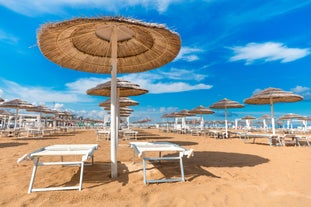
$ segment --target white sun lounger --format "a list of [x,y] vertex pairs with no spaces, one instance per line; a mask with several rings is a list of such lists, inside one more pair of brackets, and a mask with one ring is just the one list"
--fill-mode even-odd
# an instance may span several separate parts
[[[187,156],[188,158],[193,155],[193,149],[187,150],[184,148],[176,144],[168,142],[129,142],[131,148],[132,146],[133,150],[133,160],[134,162],[135,153],[140,157],[142,158],[143,162],[143,168],[144,184],[151,183],[166,182],[170,182],[185,181],[183,163],[183,159],[182,161],[183,156]],[[176,178],[151,180],[147,180],[146,171],[146,161],[159,161],[162,160],[179,160],[181,173],[181,177],[180,178]],[[161,152],[178,152],[180,156],[167,156],[163,157],[161,156]],[[146,157],[146,152],[159,152],[159,157]]]
[[[94,151],[98,148],[98,144],[65,144],[63,145],[55,145],[44,147],[30,153],[26,154],[17,160],[18,163],[24,160],[32,160],[34,164],[33,170],[28,191],[28,193],[39,191],[64,190],[70,190],[77,189],[81,192],[82,186],[83,174],[85,162],[92,157],[92,165],[93,163],[93,157]],[[51,165],[74,166],[81,166],[80,175],[80,179],[79,186],[58,187],[40,188],[33,188],[33,186],[38,165],[39,166],[48,166]],[[69,161],[65,162],[63,159],[59,162],[41,162],[38,160],[42,157],[46,157],[48,156],[59,156],[63,158],[63,156],[81,156],[81,161]]]

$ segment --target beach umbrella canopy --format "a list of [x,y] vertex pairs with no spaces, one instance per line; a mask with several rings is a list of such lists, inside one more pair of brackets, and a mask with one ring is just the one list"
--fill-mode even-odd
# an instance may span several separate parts
[[250,120],[252,120],[256,119],[256,117],[248,115],[241,118],[241,119],[246,121],[246,126],[249,127],[250,127]]
[[[118,95],[119,97],[136,96],[148,93],[148,90],[140,88],[141,87],[137,84],[132,83],[132,82],[121,79],[116,79],[116,86],[118,91]],[[109,98],[111,91],[111,81],[109,81],[104,83],[103,83],[96,86],[87,90],[86,93],[89,95],[104,96],[108,96]]]
[[248,115],[241,118],[243,120],[252,120],[256,119],[256,117]]
[[[120,97],[119,100],[119,104],[117,104],[121,107],[126,106],[135,106],[140,104],[138,102],[127,97]],[[107,107],[111,105],[111,99],[107,99],[106,101],[100,103],[99,106],[103,107]]]
[[190,113],[199,114],[200,116],[200,126],[202,130],[204,123],[203,116],[201,115],[206,114],[211,114],[215,113],[214,111],[208,108],[201,105],[197,107],[192,109],[189,111]]
[[274,111],[274,103],[283,102],[295,102],[303,100],[303,97],[299,95],[295,94],[291,92],[285,91],[281,89],[275,88],[267,88],[255,94],[251,97],[244,100],[244,103],[249,104],[261,105],[262,104],[270,104],[271,112],[272,133],[275,134],[275,130]]
[[287,120],[287,128],[292,128],[292,120],[294,119],[298,119],[303,118],[303,116],[298,114],[290,113],[286,114],[285,114],[279,117],[278,119],[281,120]]
[[233,101],[226,98],[223,99],[211,105],[210,108],[219,109],[224,109],[225,113],[225,136],[228,137],[228,126],[227,113],[227,109],[230,108],[243,108],[244,106],[244,105],[237,102],[238,101]]
[[178,112],[177,111],[177,115],[179,115],[182,119],[182,128],[186,127],[186,117],[194,116],[197,114],[193,113],[192,114],[189,110],[183,109],[185,110],[182,110]]
[[13,115],[13,114],[5,110],[1,109],[0,110],[0,115],[5,116]]
[[[119,111],[120,113],[123,112],[133,112],[134,110],[128,107],[124,106],[125,107],[119,107]],[[111,110],[110,106],[108,106],[103,109],[105,110]]]
[[278,118],[282,120],[296,119],[303,118],[303,116],[298,114],[290,113],[286,114],[285,114]]
[[9,101],[3,102],[4,103],[0,104],[0,107],[7,108],[15,108],[16,110],[15,118],[14,129],[16,129],[17,123],[18,114],[20,109],[25,109],[33,107],[33,105],[23,100],[19,99],[14,99]]
[[178,34],[169,30],[163,25],[146,23],[132,19],[116,17],[102,17],[98,18],[79,18],[57,23],[46,24],[41,27],[38,34],[38,44],[42,53],[50,60],[64,67],[89,72],[111,74],[112,78],[111,83],[111,175],[113,178],[117,177],[117,155],[116,151],[118,138],[116,109],[117,101],[117,96],[116,79],[117,73],[126,73],[141,72],[162,66],[172,61],[177,55],[181,46],[181,41]]
[[39,112],[38,127],[41,127],[41,123],[42,113],[49,114],[54,114],[57,112],[55,111],[54,111],[45,106],[41,105],[37,106],[33,106],[29,108],[26,109],[26,111],[33,112]]

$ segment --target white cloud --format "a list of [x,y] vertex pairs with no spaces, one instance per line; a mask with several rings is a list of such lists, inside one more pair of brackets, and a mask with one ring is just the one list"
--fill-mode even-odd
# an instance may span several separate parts
[[91,88],[92,88],[101,83],[106,83],[104,82],[110,81],[110,78],[108,78],[104,79],[91,77],[92,78],[82,78],[77,80],[73,82],[67,83],[66,85],[69,91],[73,93],[82,94],[86,94],[86,91]]
[[178,69],[173,69],[168,72],[160,72],[156,73],[152,72],[138,73],[126,75],[121,77],[122,78],[138,84],[143,88],[149,90],[149,94],[153,94],[168,93],[188,91],[195,90],[210,89],[214,86],[205,84],[199,83],[192,84],[187,82],[190,80],[192,81],[198,82],[204,79],[207,75],[199,74],[195,74],[195,72],[191,70],[188,71],[184,70],[180,70],[180,74]]
[[283,44],[282,43],[272,42],[261,43],[250,43],[245,46],[238,46],[231,48],[234,51],[235,55],[230,58],[230,61],[236,61],[245,60],[247,65],[248,64],[252,64],[254,61],[259,60],[263,60],[266,62],[280,60],[282,63],[291,62],[304,57],[310,54],[310,49],[306,48],[302,49],[296,48],[289,48]]
[[296,87],[291,89],[292,92],[300,95],[304,97],[304,100],[311,100],[311,89],[308,87],[300,86],[296,86]]
[[179,54],[177,56],[174,61],[181,60],[183,60],[188,62],[192,62],[198,60],[199,60],[199,58],[198,54],[203,52],[205,51],[199,48],[186,47],[182,47],[180,50]]
[[27,101],[32,103],[36,102],[40,103],[49,102],[59,102],[66,103],[83,102],[87,102],[92,100],[89,96],[85,95],[85,97],[81,98],[81,95],[77,94],[74,93],[69,90],[61,91],[56,91],[51,88],[38,87],[32,86],[24,86],[12,81],[2,79],[0,82],[2,82],[1,86],[3,90],[3,94],[2,94],[5,99],[12,99],[19,98]]
[[106,0],[54,0],[50,1],[36,0],[22,0],[24,1],[16,0],[0,0],[0,5],[4,6],[18,13],[29,16],[33,16],[46,13],[52,14],[61,13],[63,12],[65,8],[79,8],[83,7],[92,8],[103,8],[107,11],[112,11],[116,12],[122,9],[125,9],[131,7],[138,6],[142,6],[148,9],[152,9],[156,10],[160,13],[165,12],[169,6],[174,3],[180,2],[182,0],[160,0],[156,1],[152,0],[143,0],[145,1],[137,0],[120,0],[116,1]]
[[2,42],[10,44],[14,44],[18,42],[18,38],[11,34],[9,34],[2,30],[0,30],[0,42]]
[[[181,69],[173,68],[169,70],[171,71],[165,72],[163,72],[159,71],[159,74],[163,75],[163,76],[169,78],[167,79],[178,80],[191,80],[200,81],[206,78],[208,76],[204,74],[196,74],[194,70]],[[159,78],[163,79],[163,77],[162,76]]]

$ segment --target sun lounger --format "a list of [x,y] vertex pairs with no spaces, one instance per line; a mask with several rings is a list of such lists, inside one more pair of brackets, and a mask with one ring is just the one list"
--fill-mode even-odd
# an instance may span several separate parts
[[97,130],[96,133],[96,138],[97,136],[96,140],[99,141],[102,136],[105,140],[109,140],[110,138],[110,130]]
[[[187,156],[189,158],[193,153],[193,149],[187,150],[179,145],[168,142],[129,142],[131,148],[132,146],[133,150],[133,160],[134,162],[135,153],[140,157],[142,158],[143,162],[143,172],[144,184],[150,183],[167,182],[185,181],[183,163],[183,159],[182,161],[183,156]],[[156,180],[147,180],[146,171],[146,161],[160,161],[162,160],[171,161],[175,160],[179,160],[181,173],[181,177],[180,178],[176,178]],[[179,156],[167,156],[163,157],[161,156],[161,152],[178,152]],[[148,152],[159,152],[159,156],[157,157],[147,157],[146,153]]]
[[[81,192],[82,186],[83,174],[85,162],[91,158],[93,163],[93,155],[94,151],[98,148],[98,144],[65,144],[63,145],[55,145],[44,147],[32,152],[25,155],[18,159],[18,163],[25,160],[32,160],[34,164],[33,170],[28,191],[28,193],[39,191],[64,190],[70,190],[77,189]],[[58,187],[40,188],[33,188],[33,186],[38,165],[39,166],[48,166],[51,165],[74,166],[81,166],[80,173],[80,177],[79,186]],[[81,156],[81,161],[68,161],[66,162],[62,159],[58,162],[41,162],[39,161],[41,157],[46,157],[48,156],[59,156],[62,158],[66,156]]]
[[310,141],[311,136],[303,135],[295,135],[295,136],[297,140],[298,146],[300,146],[304,143],[308,146],[310,147],[311,146]]
[[253,141],[252,143],[254,144],[256,139],[260,138],[264,138],[268,139],[268,144],[271,146],[282,146],[281,137],[280,135],[267,134],[263,133],[262,134],[248,133],[239,133],[240,138],[245,140],[243,141],[246,142],[248,140],[253,139]]

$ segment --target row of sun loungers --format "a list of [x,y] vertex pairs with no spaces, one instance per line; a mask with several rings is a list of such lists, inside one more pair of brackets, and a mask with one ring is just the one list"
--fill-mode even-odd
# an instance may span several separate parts
[[52,135],[57,134],[63,134],[75,132],[75,128],[69,127],[58,127],[56,128],[45,128],[41,129],[37,128],[23,128],[11,129],[1,130],[0,133],[1,136],[11,137],[22,138],[43,138],[43,137]]

